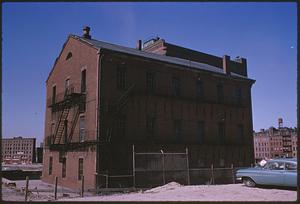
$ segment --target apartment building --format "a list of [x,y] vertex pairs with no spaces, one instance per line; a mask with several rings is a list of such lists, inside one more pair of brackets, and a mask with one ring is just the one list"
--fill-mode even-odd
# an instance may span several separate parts
[[3,158],[2,162],[5,164],[27,164],[34,163],[35,161],[35,157],[36,153],[35,149],[36,143],[36,138],[35,138],[34,138],[12,137],[14,138],[3,138],[2,141],[2,158]]
[[258,161],[265,158],[291,157],[297,157],[297,129],[295,128],[282,127],[283,118],[279,118],[278,128],[272,127],[266,130],[262,129],[258,132],[254,132],[253,138],[254,140],[254,152],[255,160]]

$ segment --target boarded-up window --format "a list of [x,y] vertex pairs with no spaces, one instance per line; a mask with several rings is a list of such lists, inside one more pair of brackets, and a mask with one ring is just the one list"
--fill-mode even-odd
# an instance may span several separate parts
[[148,72],[146,74],[146,86],[147,90],[149,93],[153,93],[155,89],[155,82],[154,77],[155,77],[154,73]]
[[56,86],[53,86],[52,89],[52,104],[54,104],[56,100]]
[[66,158],[63,158],[62,161],[62,178],[65,178],[66,176]]
[[237,127],[237,140],[239,144],[242,144],[244,140],[244,128],[243,124],[238,124]]
[[81,180],[83,175],[83,158],[79,158],[78,163],[78,180]]
[[201,145],[204,141],[205,133],[205,123],[203,121],[199,121],[197,127],[197,139]]
[[181,94],[181,85],[180,78],[176,77],[173,77],[172,80],[172,94],[175,96],[179,97]]
[[124,67],[117,67],[117,88],[121,90],[124,90],[126,87],[126,68]]
[[224,100],[224,89],[222,84],[218,84],[217,87],[217,98],[218,102],[223,102]]
[[197,80],[196,85],[196,94],[198,99],[203,99],[204,98],[204,94],[203,83],[201,80]]
[[177,141],[181,141],[182,137],[182,120],[178,119],[176,120],[174,120],[174,127],[175,137]]
[[81,93],[85,93],[86,91],[86,70],[83,70],[81,73]]
[[220,144],[224,144],[225,142],[225,124],[223,122],[219,122],[221,123],[218,123],[218,134],[219,142]]
[[53,161],[53,157],[49,157],[49,170],[48,168],[49,175],[52,175]]
[[146,123],[147,131],[148,133],[153,134],[154,133],[155,121],[155,117],[153,116],[148,116],[147,119]]

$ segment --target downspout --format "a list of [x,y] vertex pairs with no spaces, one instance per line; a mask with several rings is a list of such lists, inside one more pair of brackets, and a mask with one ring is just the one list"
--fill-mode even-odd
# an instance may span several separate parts
[[97,81],[97,92],[97,111],[96,115],[97,127],[96,132],[97,130],[97,138],[96,157],[96,193],[98,193],[98,190],[97,190],[100,185],[99,179],[100,167],[100,137],[101,133],[100,122],[102,120],[101,115],[102,109],[101,102],[102,96],[101,98],[102,76],[103,71],[102,67],[102,63],[103,53],[101,53],[101,49],[100,48],[97,52],[98,56],[98,60]]

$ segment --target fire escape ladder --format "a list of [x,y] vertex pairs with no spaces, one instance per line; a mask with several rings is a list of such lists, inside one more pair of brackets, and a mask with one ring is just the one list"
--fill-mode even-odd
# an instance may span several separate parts
[[54,136],[54,144],[59,144],[63,135],[64,129],[64,125],[65,127],[64,123],[68,116],[70,110],[70,106],[66,105],[65,105],[60,116],[59,122],[58,122],[56,130]]
[[68,140],[66,141],[71,142],[73,134],[74,134],[74,131],[79,117],[80,111],[80,105],[77,105],[76,107],[76,111],[72,119],[72,124],[68,138]]
[[133,84],[126,89],[125,92],[124,92],[113,106],[111,113],[111,115],[109,123],[109,127],[107,133],[109,143],[111,141],[113,125],[118,116],[118,115],[120,112],[128,102],[130,94],[131,94],[135,86],[135,84]]

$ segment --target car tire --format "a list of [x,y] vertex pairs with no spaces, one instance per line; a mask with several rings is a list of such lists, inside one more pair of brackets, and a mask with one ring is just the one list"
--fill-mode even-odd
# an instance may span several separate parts
[[248,187],[255,187],[256,183],[250,178],[246,177],[248,178],[243,178],[243,182],[245,186],[246,185]]

